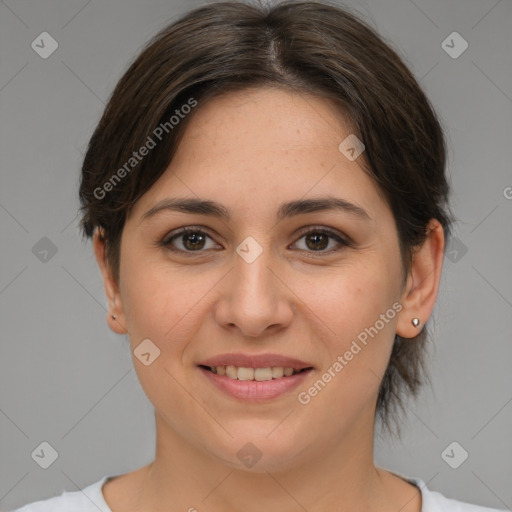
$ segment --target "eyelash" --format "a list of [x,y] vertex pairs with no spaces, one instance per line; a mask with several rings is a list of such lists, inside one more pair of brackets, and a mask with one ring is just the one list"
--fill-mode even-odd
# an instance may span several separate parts
[[[340,251],[344,247],[351,247],[353,246],[352,242],[342,237],[336,232],[330,229],[318,226],[316,227],[312,227],[300,232],[297,241],[309,234],[326,234],[330,238],[334,239],[341,246],[334,249],[326,250],[319,250],[317,251],[301,249],[299,250],[310,253],[314,257],[322,256]],[[180,228],[177,232],[172,232],[166,235],[158,244],[160,246],[175,253],[193,257],[206,251],[202,249],[195,251],[188,251],[176,248],[171,245],[173,241],[181,236],[194,233],[195,234],[199,233],[206,236],[211,239],[213,238],[203,229],[192,227]]]

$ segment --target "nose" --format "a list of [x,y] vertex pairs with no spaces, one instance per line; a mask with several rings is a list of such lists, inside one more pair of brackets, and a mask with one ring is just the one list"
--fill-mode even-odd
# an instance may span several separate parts
[[228,330],[238,330],[240,335],[249,338],[258,338],[278,331],[288,326],[292,321],[294,309],[293,304],[293,294],[284,283],[283,272],[273,257],[269,248],[264,248],[262,253],[253,261],[249,263],[237,254],[234,257],[234,268],[228,274],[222,283],[221,293],[215,309],[215,316],[219,325]]

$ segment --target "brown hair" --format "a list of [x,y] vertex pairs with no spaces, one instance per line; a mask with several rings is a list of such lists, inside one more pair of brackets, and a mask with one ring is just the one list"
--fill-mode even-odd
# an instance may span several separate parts
[[[446,152],[443,130],[434,110],[415,78],[395,51],[360,17],[326,1],[287,1],[265,6],[231,1],[212,3],[192,10],[157,34],[129,67],[118,83],[92,136],[84,159],[79,193],[83,212],[81,227],[89,238],[97,227],[105,240],[109,264],[118,279],[121,234],[129,210],[163,173],[170,163],[193,112],[209,98],[232,91],[261,86],[282,87],[327,98],[334,102],[353,128],[353,133],[365,143],[365,150],[358,160],[384,194],[395,217],[404,269],[404,284],[414,250],[425,241],[427,224],[431,218],[439,219],[448,240],[452,218],[447,204],[449,189],[445,174]],[[413,340],[403,340],[396,334],[388,367],[380,386],[377,408],[384,425],[389,428],[392,409],[404,407],[404,395],[416,396],[424,376],[424,352],[428,332],[425,327]]]

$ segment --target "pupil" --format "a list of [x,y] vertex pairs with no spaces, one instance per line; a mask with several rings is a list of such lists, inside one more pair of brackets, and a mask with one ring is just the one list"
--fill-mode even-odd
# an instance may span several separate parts
[[[309,248],[324,249],[327,247],[328,243],[328,238],[324,235],[326,234],[319,233],[316,233],[308,235],[307,240],[314,240],[313,245],[320,244],[321,246],[322,247],[315,246],[317,247],[311,247],[310,244],[307,244]],[[322,238],[323,236],[323,240],[323,244],[321,240],[318,239]]]
[[[201,242],[205,243],[204,242],[204,237],[201,235],[197,233],[193,233],[185,235],[185,246],[189,249],[194,249],[201,248]],[[189,244],[189,242],[191,239],[193,243]]]

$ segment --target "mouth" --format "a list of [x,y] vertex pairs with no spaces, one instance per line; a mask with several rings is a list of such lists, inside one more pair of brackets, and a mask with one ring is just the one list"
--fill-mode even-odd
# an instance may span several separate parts
[[228,365],[211,366],[199,365],[202,368],[215,374],[235,380],[246,381],[256,381],[260,382],[283,378],[305,372],[312,369],[312,367],[297,369],[290,367],[275,366],[271,367],[259,367],[257,368]]
[[284,395],[300,385],[314,369],[313,365],[300,360],[275,354],[267,354],[253,355],[232,353],[217,356],[201,362],[197,367],[211,385],[216,389],[233,398],[245,401],[258,402],[264,401]]

